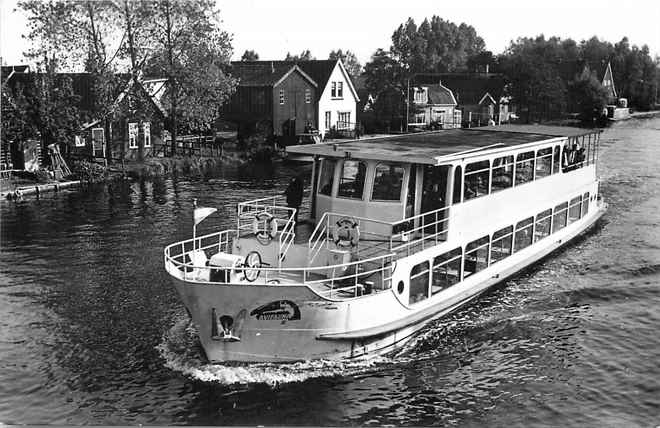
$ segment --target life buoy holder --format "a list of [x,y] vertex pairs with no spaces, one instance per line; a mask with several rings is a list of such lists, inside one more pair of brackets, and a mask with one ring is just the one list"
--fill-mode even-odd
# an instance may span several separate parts
[[264,211],[255,215],[252,226],[253,228],[253,232],[258,241],[263,245],[267,245],[271,240],[275,238],[278,232],[278,223],[276,218],[270,213]]
[[344,217],[336,222],[336,226],[333,231],[333,238],[335,245],[339,248],[345,248],[357,246],[360,236],[360,232],[358,223],[355,219],[348,217]]

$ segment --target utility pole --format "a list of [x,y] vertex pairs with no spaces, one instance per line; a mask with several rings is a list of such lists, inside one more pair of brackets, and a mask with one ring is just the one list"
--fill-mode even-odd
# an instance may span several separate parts
[[408,78],[407,81],[407,85],[406,104],[406,133],[410,132],[409,131],[409,104],[410,86],[410,78]]

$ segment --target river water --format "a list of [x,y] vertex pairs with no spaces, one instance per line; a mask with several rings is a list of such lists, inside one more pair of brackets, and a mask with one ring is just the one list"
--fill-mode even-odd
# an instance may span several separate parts
[[204,222],[201,233],[234,224],[236,202],[283,191],[290,177],[310,168],[295,166],[228,168],[192,178],[179,177],[98,188],[0,204],[0,422],[8,424],[386,425],[532,426],[658,426],[660,418],[660,118],[621,122],[603,132],[600,161],[601,191],[611,208],[593,231],[574,244],[533,267],[461,311],[428,326],[416,340],[396,355],[367,361],[337,363],[327,362],[241,366],[205,364],[185,314],[163,268],[162,249],[166,244],[191,236],[191,198],[198,198],[200,206],[217,206],[220,212]]

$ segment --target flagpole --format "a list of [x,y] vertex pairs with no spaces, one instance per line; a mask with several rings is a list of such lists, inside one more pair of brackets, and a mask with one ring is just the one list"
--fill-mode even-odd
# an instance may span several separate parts
[[195,211],[197,207],[197,199],[193,199],[193,253],[196,249],[196,226]]

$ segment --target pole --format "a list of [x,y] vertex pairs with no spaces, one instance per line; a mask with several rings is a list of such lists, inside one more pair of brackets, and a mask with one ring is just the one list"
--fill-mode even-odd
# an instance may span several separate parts
[[196,225],[195,218],[194,214],[197,207],[197,199],[193,199],[193,253],[196,249]]
[[409,105],[410,85],[410,79],[408,78],[407,82],[406,111],[406,133],[410,132],[409,131]]

